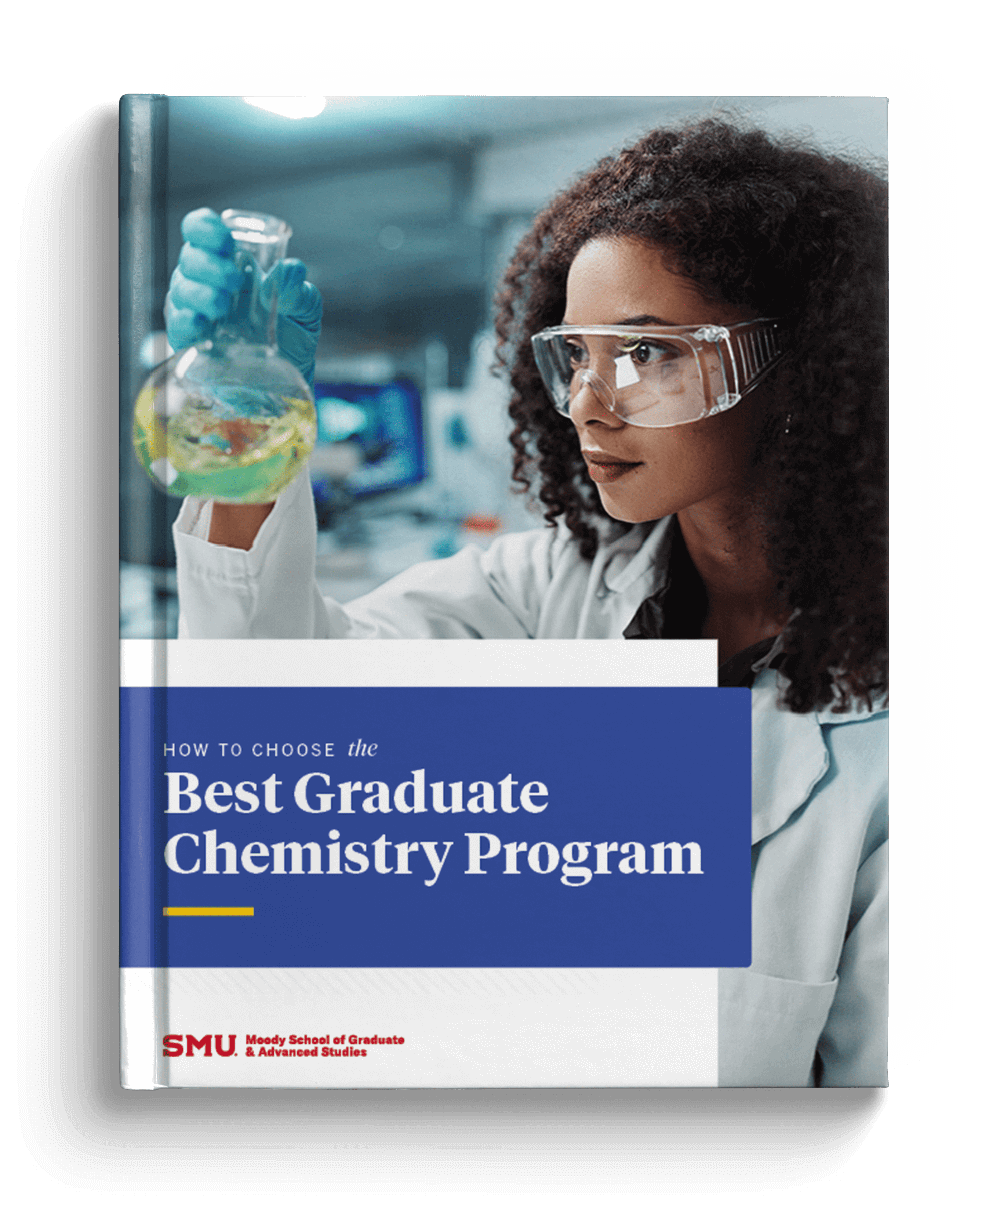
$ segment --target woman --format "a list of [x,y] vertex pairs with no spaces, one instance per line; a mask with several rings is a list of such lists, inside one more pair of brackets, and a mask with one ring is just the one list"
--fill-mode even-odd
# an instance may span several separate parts
[[[315,521],[304,475],[273,505],[239,507],[187,500],[175,530],[184,633],[198,637],[715,638],[719,647],[720,683],[754,688],[753,965],[720,973],[720,1084],[880,1085],[885,1083],[885,703],[887,691],[885,591],[886,247],[884,182],[863,167],[710,120],[685,129],[656,131],[583,177],[540,215],[514,257],[498,295],[499,353],[511,379],[515,481],[527,489],[536,478],[550,529],[502,538],[490,548],[415,568],[346,608],[321,597],[313,582]],[[186,219],[187,247],[167,303],[172,345],[190,343],[228,304],[225,236],[211,214]],[[315,320],[315,298],[291,269],[280,302],[288,333],[301,342]],[[313,343],[299,363],[308,373]]]

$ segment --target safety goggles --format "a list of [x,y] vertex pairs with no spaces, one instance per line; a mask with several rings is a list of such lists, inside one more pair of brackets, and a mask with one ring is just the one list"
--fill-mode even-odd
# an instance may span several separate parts
[[569,417],[571,404],[587,386],[608,411],[625,422],[639,427],[664,428],[696,421],[732,408],[784,354],[779,320],[759,319],[727,326],[712,325],[669,327],[588,326],[580,327],[565,325],[548,328],[532,337],[533,354],[547,392],[560,413]]

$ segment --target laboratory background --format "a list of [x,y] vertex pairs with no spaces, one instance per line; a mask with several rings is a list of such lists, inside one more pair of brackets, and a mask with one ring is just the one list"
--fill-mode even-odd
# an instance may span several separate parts
[[511,454],[504,382],[492,373],[491,301],[503,269],[536,213],[570,180],[652,128],[714,114],[750,121],[773,132],[800,134],[828,149],[879,160],[887,157],[887,101],[868,97],[147,97],[133,99],[132,120],[122,129],[120,310],[121,504],[120,519],[121,637],[176,637],[178,612],[171,525],[181,502],[157,491],[134,456],[131,418],[137,393],[150,370],[168,356],[162,311],[168,280],[181,247],[180,219],[199,206],[259,211],[284,219],[293,229],[288,255],[300,258],[324,298],[324,316],[315,374],[318,438],[309,468],[319,527],[317,571],[322,592],[348,602],[418,561],[447,557],[466,545],[545,523],[509,482]]

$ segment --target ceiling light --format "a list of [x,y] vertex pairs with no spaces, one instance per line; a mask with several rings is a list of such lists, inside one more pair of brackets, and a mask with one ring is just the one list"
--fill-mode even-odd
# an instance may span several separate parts
[[315,117],[322,113],[326,106],[327,98],[323,96],[314,96],[258,97],[244,96],[242,100],[255,107],[292,119],[301,119]]

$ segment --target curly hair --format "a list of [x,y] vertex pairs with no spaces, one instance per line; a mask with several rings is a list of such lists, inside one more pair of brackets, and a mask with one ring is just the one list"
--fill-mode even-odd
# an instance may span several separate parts
[[550,525],[562,518],[586,559],[593,559],[599,539],[595,521],[606,514],[586,470],[574,428],[553,409],[531,355],[530,335],[563,321],[568,269],[580,249],[594,238],[630,237],[663,249],[672,265],[709,300],[753,308],[757,314],[783,317],[788,352],[758,396],[765,413],[751,461],[761,500],[767,559],[781,610],[790,615],[783,638],[786,707],[796,712],[872,704],[887,693],[886,529],[887,325],[887,190],[881,170],[712,118],[683,128],[655,130],[617,156],[604,159],[548,205],[522,240],[497,292],[498,364],[510,375],[514,481],[525,491],[534,486]]

